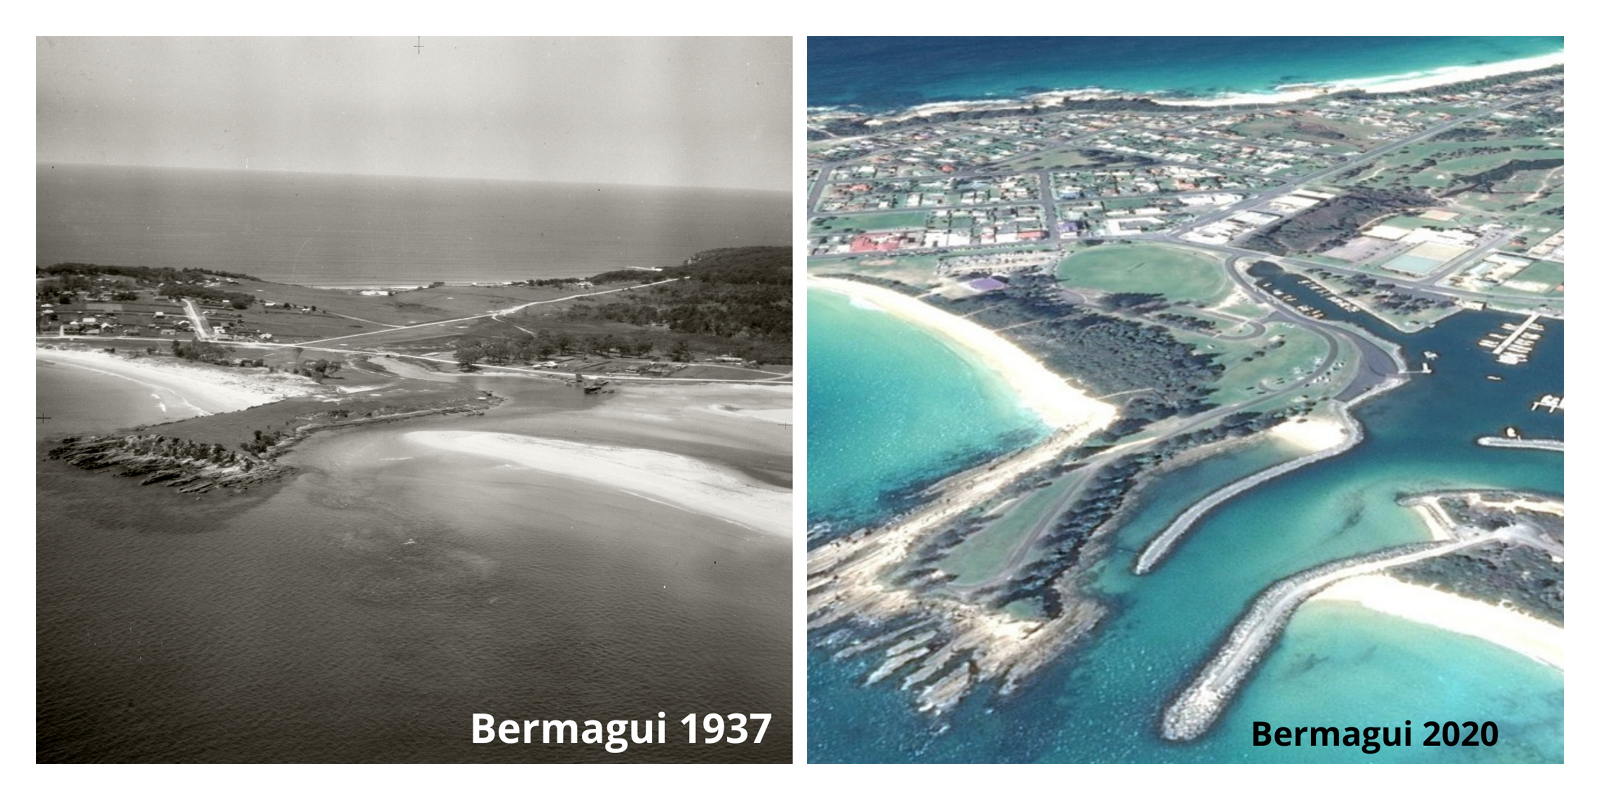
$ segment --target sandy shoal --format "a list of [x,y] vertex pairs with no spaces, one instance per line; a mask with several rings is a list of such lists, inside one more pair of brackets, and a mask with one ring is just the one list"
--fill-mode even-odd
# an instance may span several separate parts
[[791,426],[793,425],[793,408],[750,408],[721,404],[716,404],[709,407],[713,411],[720,414],[729,414],[762,420],[768,422]]
[[1150,98],[1156,102],[1167,105],[1210,107],[1246,104],[1269,104],[1293,102],[1315,98],[1325,94],[1359,89],[1370,94],[1405,93],[1433,87],[1482,79],[1502,75],[1540,70],[1564,64],[1564,52],[1478,65],[1445,67],[1421,72],[1371,78],[1334,81],[1316,86],[1266,93],[1239,93],[1210,98]]
[[729,471],[697,459],[661,451],[571,442],[565,440],[500,433],[465,431],[414,431],[403,434],[405,440],[431,447],[505,461],[536,470],[597,483],[692,512],[715,517],[769,535],[791,537],[792,493],[751,483]]
[[807,286],[849,296],[853,302],[866,302],[887,313],[935,332],[948,341],[971,353],[977,360],[1000,375],[1018,396],[1021,403],[1033,411],[1048,425],[1057,428],[1086,426],[1094,430],[1108,425],[1116,419],[1115,407],[1091,397],[1048,369],[1040,362],[1000,335],[978,324],[889,289],[848,280],[810,277]]
[[1481,639],[1512,650],[1527,657],[1564,670],[1564,628],[1513,610],[1381,575],[1362,575],[1340,580],[1313,596],[1310,601],[1354,602],[1369,609]]
[[125,378],[156,388],[166,389],[182,397],[189,404],[205,414],[235,411],[313,392],[313,385],[307,377],[287,375],[234,374],[217,369],[180,363],[174,359],[156,356],[129,358],[100,351],[36,348],[36,358]]
[[1336,420],[1300,418],[1283,422],[1269,429],[1272,436],[1282,442],[1305,452],[1316,452],[1334,447],[1345,441],[1347,433],[1344,426]]

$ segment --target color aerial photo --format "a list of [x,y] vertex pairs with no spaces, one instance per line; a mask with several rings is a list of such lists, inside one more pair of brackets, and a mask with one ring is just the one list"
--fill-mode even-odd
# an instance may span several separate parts
[[795,148],[791,38],[452,38],[423,36],[379,38],[41,38],[37,39],[36,465],[38,762],[790,762],[793,758],[793,152]]
[[1343,37],[809,38],[807,42],[807,749],[810,762],[1562,762],[1564,758],[1564,150],[1562,37]]

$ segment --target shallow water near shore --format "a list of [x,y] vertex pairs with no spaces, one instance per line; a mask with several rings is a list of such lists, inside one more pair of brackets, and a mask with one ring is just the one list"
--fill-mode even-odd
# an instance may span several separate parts
[[915,504],[912,493],[955,471],[976,465],[997,454],[1038,441],[1046,433],[1037,416],[1016,401],[1003,380],[973,365],[938,337],[880,311],[864,309],[844,295],[828,291],[807,290],[809,352],[829,355],[810,364],[807,390],[808,524],[829,523],[839,534]]
[[[787,403],[782,390],[735,387],[630,387],[599,400],[554,383],[480,377],[473,382],[512,399],[490,413],[348,429],[313,436],[284,459],[304,471],[265,498],[194,498],[48,462],[39,465],[38,758],[42,761],[789,761],[791,542],[585,481],[409,443],[400,434],[418,429],[499,431],[658,449],[784,479],[789,471],[789,427],[698,411],[717,403],[751,407]],[[471,714],[488,712],[498,719],[655,720],[666,712],[668,743],[635,744],[616,756],[595,745],[472,745]],[[688,746],[679,719],[712,713],[773,713],[762,745]],[[648,411],[659,417],[654,435],[640,435]]]
[[[1148,497],[1119,535],[1094,584],[1114,610],[1090,643],[1048,668],[1009,698],[983,688],[945,718],[934,720],[913,712],[909,697],[886,685],[862,686],[873,665],[858,659],[833,660],[831,651],[813,648],[808,657],[809,754],[816,761],[1065,761],[1069,762],[1416,761],[1562,761],[1564,757],[1564,674],[1491,644],[1361,609],[1311,607],[1295,617],[1280,642],[1214,729],[1196,743],[1177,745],[1160,740],[1157,726],[1166,704],[1185,685],[1257,592],[1279,578],[1324,562],[1428,536],[1414,514],[1394,504],[1397,494],[1443,488],[1511,488],[1563,494],[1561,454],[1479,447],[1473,440],[1513,424],[1529,436],[1562,436],[1562,416],[1528,409],[1542,393],[1562,394],[1563,324],[1553,320],[1530,363],[1505,369],[1472,343],[1510,316],[1463,312],[1422,333],[1396,338],[1413,364],[1424,349],[1440,353],[1434,372],[1354,409],[1369,435],[1355,450],[1267,483],[1204,517],[1156,571],[1144,578],[1130,574],[1139,547],[1208,483],[1219,485],[1275,456],[1269,451],[1244,452],[1191,466],[1167,480],[1184,482],[1179,490]],[[1414,746],[1367,755],[1348,748],[1272,748],[1252,746],[1251,724],[1397,726],[1405,721],[1494,720],[1502,733],[1495,747],[1455,748]],[[858,351],[812,334],[809,360],[814,393],[819,374],[846,374]],[[816,460],[828,443],[815,443],[810,471],[834,469]],[[811,429],[826,423],[812,406]],[[871,313],[840,306],[834,315]],[[851,388],[838,384],[830,390],[847,398]],[[830,513],[812,502],[811,517]],[[892,395],[872,407],[894,406]],[[892,497],[893,485],[875,487]]]

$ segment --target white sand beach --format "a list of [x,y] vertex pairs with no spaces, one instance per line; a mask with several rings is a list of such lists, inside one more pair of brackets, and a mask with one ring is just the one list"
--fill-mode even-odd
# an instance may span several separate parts
[[855,300],[865,301],[892,315],[929,329],[971,354],[976,361],[995,371],[1008,383],[1024,405],[1036,413],[1048,425],[1058,428],[1078,428],[1086,431],[1104,428],[1116,419],[1116,411],[1113,405],[1092,398],[1002,336],[974,322],[946,312],[890,289],[843,279],[808,278],[808,286],[845,295]]
[[1239,93],[1210,98],[1175,98],[1151,97],[1153,101],[1167,105],[1210,107],[1249,104],[1278,104],[1311,99],[1321,95],[1345,91],[1358,90],[1374,94],[1404,93],[1432,87],[1482,79],[1502,75],[1540,70],[1564,64],[1564,51],[1551,54],[1479,65],[1447,67],[1419,72],[1371,78],[1335,81],[1324,84],[1285,86],[1282,90],[1268,93]]
[[308,378],[287,374],[254,374],[229,372],[222,369],[184,363],[168,357],[143,355],[132,357],[98,351],[36,347],[36,359],[43,360],[112,375],[173,393],[199,415],[228,412],[313,393],[316,385]]
[[1311,597],[1310,602],[1353,602],[1369,609],[1481,639],[1512,650],[1527,657],[1564,670],[1564,628],[1511,609],[1467,598],[1438,589],[1419,585],[1380,575],[1362,575],[1339,581]]
[[1279,441],[1304,452],[1311,453],[1335,447],[1346,439],[1348,432],[1344,425],[1336,420],[1304,417],[1299,417],[1281,423],[1269,429],[1269,433]]
[[785,537],[791,536],[792,493],[748,481],[733,471],[695,458],[660,451],[573,442],[559,439],[475,431],[413,431],[404,434],[405,440],[431,447],[501,460],[537,470],[601,484],[682,509],[722,519],[764,534]]

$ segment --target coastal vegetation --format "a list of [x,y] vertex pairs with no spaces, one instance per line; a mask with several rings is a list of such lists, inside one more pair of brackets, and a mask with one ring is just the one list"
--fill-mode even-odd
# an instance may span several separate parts
[[622,356],[644,358],[652,354],[686,361],[693,351],[731,355],[762,363],[785,364],[792,358],[793,321],[792,250],[782,247],[723,248],[698,254],[682,265],[651,272],[625,271],[631,280],[670,281],[570,303],[561,307],[533,306],[504,318],[521,330],[521,335],[494,337],[481,333],[464,342],[470,357],[473,347],[481,348],[481,359],[497,364],[578,352],[604,354],[615,350]]
[[1424,193],[1413,191],[1384,191],[1364,189],[1352,189],[1341,195],[1301,213],[1267,226],[1240,242],[1239,247],[1283,256],[1295,253],[1316,253],[1347,240],[1371,221],[1398,211],[1424,208],[1434,203],[1436,199]]
[[[312,433],[326,429],[400,420],[440,414],[479,413],[498,404],[503,398],[463,387],[422,385],[401,401],[355,395],[332,408],[316,398],[295,398],[228,413],[198,417],[139,429],[132,433],[65,437],[48,451],[48,456],[84,470],[103,471],[122,477],[138,477],[140,485],[164,485],[185,494],[205,493],[215,490],[237,493],[294,473],[293,469],[275,460]],[[327,364],[319,374],[326,377],[332,367]]]

